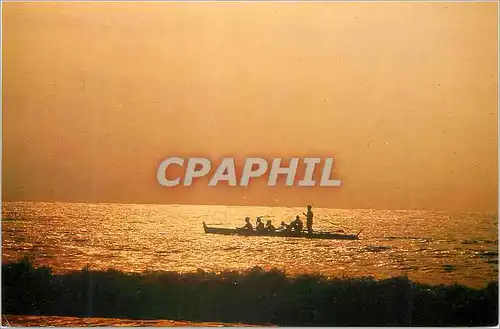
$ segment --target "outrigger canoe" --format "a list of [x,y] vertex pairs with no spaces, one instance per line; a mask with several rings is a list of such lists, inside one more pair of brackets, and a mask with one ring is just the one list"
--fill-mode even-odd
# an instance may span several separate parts
[[209,227],[203,222],[204,233],[227,235],[250,236],[260,236],[283,237],[294,237],[298,238],[321,239],[328,239],[351,240],[358,240],[359,238],[360,231],[356,234],[343,234],[327,232],[314,232],[310,234],[307,232],[286,232],[282,231],[270,232],[264,232],[250,231],[245,229],[237,228],[223,228]]

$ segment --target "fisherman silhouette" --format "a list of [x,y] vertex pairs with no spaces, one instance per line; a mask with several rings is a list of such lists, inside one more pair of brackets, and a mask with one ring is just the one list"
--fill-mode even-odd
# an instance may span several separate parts
[[264,224],[262,222],[261,217],[257,217],[256,226],[256,231],[261,232],[265,230]]
[[299,215],[297,215],[294,221],[291,222],[290,225],[294,231],[299,233],[302,232],[303,227],[303,223]]
[[271,220],[267,220],[266,225],[266,231],[271,232],[275,232],[276,230],[276,229],[272,223],[272,221]]
[[309,234],[312,234],[313,230],[312,228],[313,224],[313,213],[311,209],[312,207],[313,206],[309,205],[307,207],[307,213],[303,213],[306,217],[306,226]]
[[292,228],[290,224],[286,224],[283,220],[281,223],[281,226],[280,231],[285,232],[291,232],[291,230]]
[[246,223],[241,229],[252,231],[253,231],[253,227],[251,223],[250,222],[250,217],[246,217],[245,220]]

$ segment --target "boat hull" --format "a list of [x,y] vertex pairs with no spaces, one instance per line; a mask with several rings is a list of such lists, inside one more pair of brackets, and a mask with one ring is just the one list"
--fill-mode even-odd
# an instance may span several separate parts
[[243,229],[233,228],[235,229],[227,228],[222,228],[208,227],[203,221],[204,232],[208,234],[230,235],[245,236],[257,236],[280,237],[292,237],[297,238],[320,239],[350,240],[359,240],[358,234],[341,234],[325,232],[314,232],[310,234],[306,232],[284,232],[280,231],[276,232],[263,232],[251,231]]

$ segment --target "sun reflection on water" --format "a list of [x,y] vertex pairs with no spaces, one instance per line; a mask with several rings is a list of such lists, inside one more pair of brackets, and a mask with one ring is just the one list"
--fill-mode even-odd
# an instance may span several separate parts
[[359,240],[314,240],[295,238],[221,236],[203,233],[202,220],[213,226],[228,227],[242,226],[244,216],[254,219],[265,214],[277,224],[283,220],[290,220],[304,209],[265,207],[150,205],[47,203],[15,202],[3,204],[3,263],[12,261],[29,254],[38,265],[47,265],[59,272],[78,270],[86,266],[97,269],[113,268],[124,271],[164,270],[185,272],[200,269],[212,271],[240,270],[255,266],[269,269],[274,267],[285,270],[290,274],[317,273],[334,276],[373,276],[380,278],[407,274],[411,279],[427,283],[461,283],[473,286],[481,286],[488,282],[497,280],[498,264],[497,217],[483,214],[412,211],[315,209],[315,230],[343,229],[352,233],[364,229]]

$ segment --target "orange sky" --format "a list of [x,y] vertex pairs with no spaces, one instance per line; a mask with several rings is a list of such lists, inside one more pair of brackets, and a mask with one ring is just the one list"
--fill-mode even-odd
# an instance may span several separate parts
[[[346,208],[429,209],[497,211],[497,3],[269,3],[3,3],[3,200],[14,200],[281,205],[312,204],[316,206]],[[252,182],[248,188],[208,187],[205,179],[189,187],[164,188],[156,182],[156,168],[165,157],[178,156],[219,158],[318,156],[335,158],[334,176],[343,180],[342,188],[267,187],[265,179]]]

